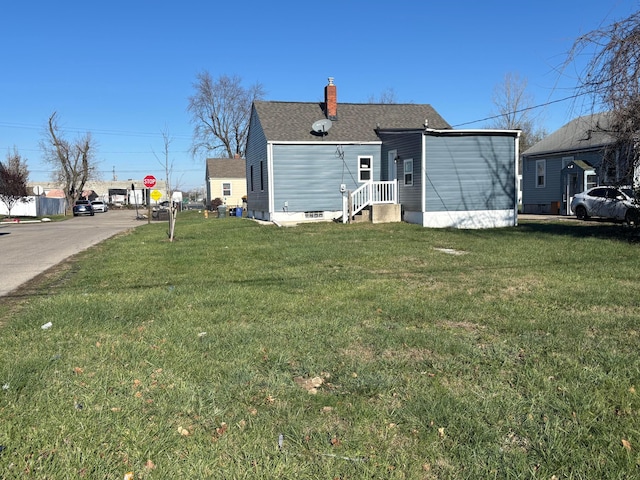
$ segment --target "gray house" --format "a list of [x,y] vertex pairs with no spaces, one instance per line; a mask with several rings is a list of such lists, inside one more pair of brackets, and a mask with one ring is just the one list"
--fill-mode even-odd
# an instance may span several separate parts
[[276,222],[297,222],[321,220],[345,220],[361,211],[370,210],[373,218],[377,205],[392,205],[405,221],[430,226],[449,226],[472,227],[514,225],[516,220],[516,187],[515,172],[518,131],[455,131],[429,104],[338,104],[336,87],[331,78],[325,89],[324,102],[253,102],[246,154],[248,215],[258,219]]
[[518,155],[519,131],[507,130],[459,130],[422,128],[424,129],[398,131],[380,130],[383,155],[390,162],[395,159],[397,175],[398,197],[405,221],[430,227],[483,228],[513,226],[517,224],[517,197],[516,168]]
[[609,113],[600,113],[576,118],[522,153],[522,203],[523,213],[547,213],[571,215],[570,204],[574,195],[596,185],[607,183],[618,183],[628,181],[624,178],[626,171],[620,164],[606,170],[601,168],[605,149],[614,143],[615,139],[608,131],[609,121]]

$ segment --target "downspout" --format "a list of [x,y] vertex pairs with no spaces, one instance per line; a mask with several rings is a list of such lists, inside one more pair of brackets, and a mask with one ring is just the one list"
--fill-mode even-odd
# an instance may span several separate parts
[[426,207],[426,187],[427,189],[426,175],[427,164],[426,141],[427,137],[426,132],[422,136],[421,178],[422,185],[421,190],[421,205],[422,226],[425,227]]
[[518,226],[518,194],[520,186],[519,183],[519,174],[522,173],[518,171],[519,161],[519,139],[522,131],[517,131],[514,141],[515,141],[515,160],[514,171],[516,172],[515,177],[515,190],[514,201],[515,205],[514,209],[515,221],[514,226]]

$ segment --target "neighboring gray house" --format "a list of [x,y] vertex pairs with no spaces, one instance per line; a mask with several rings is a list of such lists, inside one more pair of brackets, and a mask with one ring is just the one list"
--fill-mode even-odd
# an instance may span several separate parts
[[623,177],[624,168],[614,168],[605,172],[600,169],[605,149],[616,140],[608,131],[609,121],[609,113],[600,113],[576,118],[522,153],[523,170],[522,175],[522,203],[523,213],[549,213],[571,215],[570,204],[574,195],[591,187],[609,182],[616,183],[627,181]]
[[518,131],[456,131],[428,104],[338,104],[336,87],[330,77],[323,102],[253,102],[246,154],[248,215],[258,219],[276,222],[297,222],[319,220],[343,220],[361,210],[372,209],[379,204],[394,204],[406,221],[427,226],[449,226],[472,227],[516,225],[516,165]]

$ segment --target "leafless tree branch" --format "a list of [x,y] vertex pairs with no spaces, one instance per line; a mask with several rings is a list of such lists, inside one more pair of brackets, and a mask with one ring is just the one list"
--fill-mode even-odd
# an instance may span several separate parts
[[245,155],[251,108],[254,101],[261,99],[264,95],[264,90],[261,84],[257,83],[248,89],[242,86],[240,77],[223,75],[214,81],[208,71],[197,74],[197,80],[194,84],[195,93],[189,99],[187,110],[191,115],[191,121],[194,127],[191,153],[195,155],[200,152],[208,154],[216,154],[232,158],[237,155],[241,157]]
[[627,182],[633,177],[634,170],[638,167],[640,159],[638,148],[640,129],[640,11],[601,29],[590,32],[577,39],[568,55],[565,66],[582,56],[589,55],[590,59],[579,78],[578,93],[591,100],[591,112],[608,111],[608,123],[596,126],[614,137],[616,141],[605,150],[601,175],[606,181]]

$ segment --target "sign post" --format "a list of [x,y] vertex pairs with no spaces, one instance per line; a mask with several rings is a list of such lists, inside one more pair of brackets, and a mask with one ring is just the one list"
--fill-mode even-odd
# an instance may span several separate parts
[[144,186],[147,188],[146,195],[147,202],[148,206],[148,224],[152,223],[151,222],[151,206],[150,189],[156,185],[156,178],[152,175],[148,175],[144,177],[143,182]]

